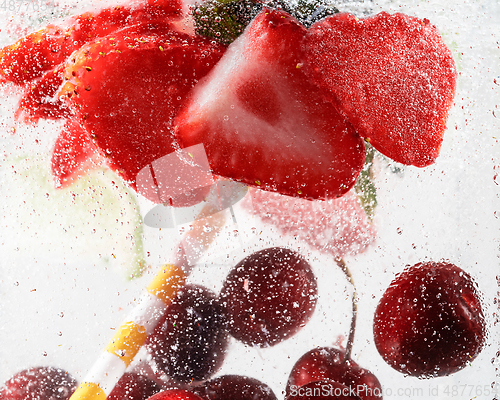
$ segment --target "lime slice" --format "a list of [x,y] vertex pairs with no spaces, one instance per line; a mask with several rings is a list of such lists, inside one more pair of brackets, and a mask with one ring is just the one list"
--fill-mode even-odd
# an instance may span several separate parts
[[1,183],[3,194],[3,228],[0,237],[8,250],[19,251],[39,257],[44,255],[59,259],[64,258],[69,263],[78,258],[90,267],[104,264],[104,267],[112,266],[120,269],[127,278],[139,277],[145,268],[142,229],[142,219],[135,195],[110,169],[96,169],[79,179],[70,187],[63,189],[55,189],[50,172],[50,155],[31,155],[26,157],[6,160],[1,171]]

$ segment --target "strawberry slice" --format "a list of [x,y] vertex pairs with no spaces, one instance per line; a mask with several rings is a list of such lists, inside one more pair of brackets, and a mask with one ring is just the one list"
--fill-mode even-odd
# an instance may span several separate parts
[[312,25],[307,34],[305,70],[317,85],[323,89],[326,96],[347,118],[361,135],[383,154],[400,163],[422,167],[432,164],[438,156],[445,129],[448,112],[454,97],[457,73],[451,53],[442,40],[436,28],[427,21],[401,14],[390,15],[385,12],[365,19],[358,19],[352,15],[343,13],[328,17]]
[[301,46],[307,30],[293,18],[283,11],[264,10],[253,21],[239,38],[230,45],[228,51],[204,82],[198,85],[189,104],[176,120],[176,136],[182,148],[202,143],[205,147],[210,165],[214,173],[250,185],[292,196],[315,199],[322,199],[340,196],[352,187],[363,166],[365,151],[362,139],[330,103],[322,99],[316,86],[309,82],[302,70],[303,51]]
[[354,190],[350,191],[340,198],[323,201],[311,201],[304,199],[287,196],[251,188],[250,193],[243,202],[245,209],[265,223],[274,227],[280,235],[295,238],[301,243],[306,243],[313,249],[337,257],[342,257],[359,253],[365,250],[375,239],[375,230],[368,217],[362,207]]
[[69,19],[63,22],[62,26],[50,25],[40,30],[23,37],[13,44],[0,49],[0,79],[22,85],[40,77],[45,73],[66,60],[72,52],[89,42],[109,34],[128,25],[140,24],[145,22],[172,21],[181,17],[182,13],[182,2],[178,0],[144,0],[138,7],[122,6],[111,7],[95,12],[88,12]]
[[63,70],[62,66],[48,72],[41,78],[32,83],[27,88],[24,95],[21,99],[15,114],[16,119],[20,120],[26,123],[37,123],[40,119],[55,119],[68,118],[72,116],[72,112],[68,105],[57,97],[57,93],[64,81],[62,74]]
[[83,127],[87,130],[102,156],[106,157],[108,165],[136,190],[136,174],[154,161],[174,151],[173,134],[173,120],[196,82],[207,73],[222,55],[224,48],[199,37],[194,37],[173,30],[170,25],[157,25],[154,30],[147,24],[123,29],[84,46],[72,55],[66,66],[64,74],[67,81],[60,93],[66,98]]
[[90,169],[102,163],[102,158],[99,154],[88,133],[80,124],[76,119],[68,119],[54,146],[52,154],[51,167],[56,188],[63,188],[68,186]]

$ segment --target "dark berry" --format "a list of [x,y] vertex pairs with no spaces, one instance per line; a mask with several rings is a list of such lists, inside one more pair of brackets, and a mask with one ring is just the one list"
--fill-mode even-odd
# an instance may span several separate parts
[[236,375],[224,375],[205,382],[201,385],[192,390],[206,400],[232,400],[236,399],[241,400],[277,400],[277,398],[270,387],[256,379],[244,376]]
[[351,359],[345,359],[345,352],[341,350],[331,347],[321,347],[310,350],[306,353],[297,361],[293,367],[288,380],[286,390],[287,396],[291,398],[292,394],[297,392],[297,389],[315,381],[334,381],[344,385],[363,400],[378,400],[382,399],[382,388],[380,383],[374,374],[367,370],[359,366],[356,362]]
[[293,335],[305,325],[312,315],[317,301],[317,283],[309,263],[297,253],[288,249],[275,247],[263,250],[250,255],[237,264],[227,277],[221,291],[221,297],[226,311],[230,333],[237,339],[249,345],[271,346]]
[[476,358],[484,346],[486,331],[484,317],[478,292],[471,276],[455,265],[445,262],[426,262],[417,264],[398,275],[384,294],[379,303],[375,312],[373,328],[376,347],[386,362],[395,369],[403,373],[423,378],[448,375],[461,369]]
[[178,294],[148,340],[146,345],[157,367],[168,376],[180,382],[187,382],[203,380],[211,376],[219,369],[223,362],[228,341],[228,336],[222,309],[217,300],[215,294],[203,287],[194,285],[186,285]]
[[161,391],[161,386],[154,381],[143,375],[131,372],[126,372],[120,379],[111,392],[107,397],[107,400],[144,400]]
[[197,395],[191,392],[186,390],[176,389],[170,389],[158,393],[149,398],[151,400],[204,400]]
[[15,400],[68,400],[77,387],[77,381],[65,371],[61,369],[52,367],[36,367],[24,370],[16,374],[4,384],[0,391],[0,399]]

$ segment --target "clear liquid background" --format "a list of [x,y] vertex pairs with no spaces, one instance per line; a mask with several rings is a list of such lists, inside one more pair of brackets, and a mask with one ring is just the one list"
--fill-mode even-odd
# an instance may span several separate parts
[[[437,26],[454,55],[459,71],[458,87],[440,156],[434,165],[423,169],[407,167],[397,174],[384,162],[378,162],[376,178],[378,204],[375,220],[377,239],[364,254],[346,257],[357,287],[359,312],[353,357],[359,364],[375,373],[384,387],[386,399],[492,399],[495,395],[485,395],[483,390],[500,381],[500,336],[498,319],[500,235],[500,113],[500,0],[456,1],[415,1],[387,1],[339,6],[340,10],[401,12],[427,19]],[[75,201],[56,193],[50,185],[48,155],[61,127],[60,123],[42,122],[34,128],[15,123],[12,114],[19,95],[2,90],[0,97],[0,381],[4,381],[17,371],[30,366],[51,365],[65,368],[80,381],[128,313],[159,266],[170,261],[178,238],[177,230],[143,227],[144,248],[150,268],[143,277],[130,281],[124,277],[134,231],[130,221],[134,212],[126,197],[120,200],[121,186],[110,190],[109,181],[119,181],[109,172],[97,174],[100,185],[80,192]],[[406,377],[390,368],[378,354],[373,343],[372,316],[378,300],[397,272],[420,261],[448,259],[471,274],[482,292],[489,330],[486,348],[471,365],[452,376],[428,380]],[[235,207],[237,225],[229,224],[192,272],[191,280],[218,291],[228,270],[243,257],[257,249],[277,245],[286,245],[304,252],[318,277],[320,299],[313,320],[294,337],[272,348],[254,349],[232,342],[221,373],[234,373],[252,376],[270,385],[280,399],[292,364],[305,352],[316,346],[345,344],[351,317],[351,289],[331,258],[311,251],[301,244],[280,235]],[[26,0],[27,8],[13,12],[0,8],[0,46],[12,43],[20,36],[46,23],[45,13],[35,11]],[[73,8],[85,10],[106,4],[98,1],[75,2],[60,3],[56,13],[64,14]],[[148,211],[143,203],[140,214]]]

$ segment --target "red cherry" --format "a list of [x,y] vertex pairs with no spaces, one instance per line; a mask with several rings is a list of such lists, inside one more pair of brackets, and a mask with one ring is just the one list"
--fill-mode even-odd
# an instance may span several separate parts
[[373,328],[376,347],[386,362],[395,369],[403,373],[423,378],[448,375],[462,369],[478,355],[483,348],[486,334],[484,317],[478,292],[470,275],[456,266],[447,262],[426,262],[417,264],[397,276],[386,291],[380,301],[375,312]]
[[244,376],[236,375],[224,375],[207,381],[202,385],[192,390],[206,400],[231,400],[235,399],[242,400],[277,400],[276,396],[270,387],[256,379]]
[[275,247],[263,250],[248,256],[235,266],[226,278],[220,295],[226,310],[230,333],[237,339],[249,345],[270,346],[279,342],[296,333],[309,320],[315,308],[317,297],[317,288],[316,279],[308,262],[297,253],[288,249]]
[[144,400],[161,391],[161,386],[154,381],[143,375],[131,372],[126,372],[120,379],[111,392],[107,397],[107,400]]
[[228,336],[225,326],[225,320],[222,308],[217,301],[214,293],[204,287],[195,285],[186,285],[177,295],[145,344],[157,367],[168,376],[180,382],[200,381],[208,378],[218,370],[223,362],[228,341]]
[[186,390],[176,389],[170,389],[158,393],[150,397],[149,400],[203,400],[202,398],[192,392]]
[[356,393],[362,400],[373,400],[382,399],[382,388],[380,383],[374,374],[367,370],[359,366],[356,362],[351,359],[345,360],[345,352],[336,348],[328,347],[322,347],[313,349],[304,354],[295,364],[291,372],[287,383],[286,392],[288,397],[296,390],[312,382],[328,380],[337,382],[350,388],[352,393]]
[[77,381],[65,371],[61,369],[52,367],[37,367],[24,370],[16,374],[4,384],[0,391],[0,399],[11,400],[68,400],[77,387]]
[[313,381],[295,389],[286,397],[286,400],[333,400],[331,399],[340,400],[362,400],[362,398],[357,395],[355,388],[351,388],[336,381],[330,380],[322,380],[320,381]]

